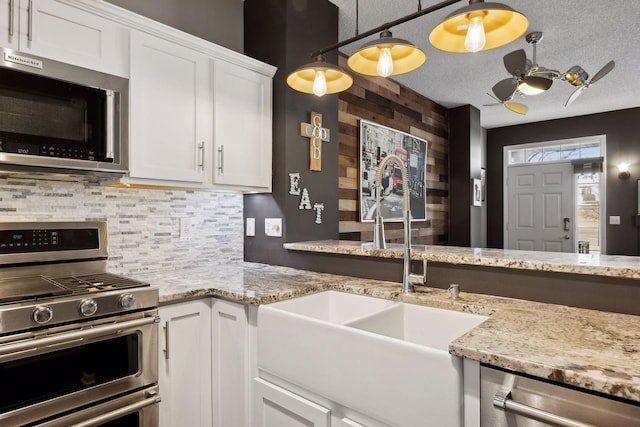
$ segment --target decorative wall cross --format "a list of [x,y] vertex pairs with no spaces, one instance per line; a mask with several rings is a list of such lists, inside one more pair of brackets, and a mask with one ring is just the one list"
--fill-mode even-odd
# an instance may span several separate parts
[[301,136],[310,138],[310,163],[309,168],[313,171],[321,171],[322,142],[329,142],[330,138],[330,130],[322,127],[322,114],[311,112],[310,115],[310,123],[300,123],[300,134]]

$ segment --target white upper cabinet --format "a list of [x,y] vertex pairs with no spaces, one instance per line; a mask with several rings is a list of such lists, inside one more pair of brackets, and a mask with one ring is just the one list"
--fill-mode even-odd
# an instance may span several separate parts
[[127,30],[121,25],[88,11],[53,0],[0,0],[0,45],[31,54],[128,78]]
[[272,119],[272,79],[266,76],[225,61],[212,60],[213,80],[214,117],[213,121],[214,141],[214,161],[213,184],[247,187],[256,190],[271,191]]
[[130,177],[201,184],[205,182],[205,153],[211,140],[209,120],[211,109],[209,67],[209,60],[205,55],[172,42],[140,32],[132,31],[131,37],[130,114]]

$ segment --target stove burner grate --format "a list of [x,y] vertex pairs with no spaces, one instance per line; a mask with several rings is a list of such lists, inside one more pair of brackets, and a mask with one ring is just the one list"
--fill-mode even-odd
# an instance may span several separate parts
[[124,289],[139,287],[150,286],[149,284],[114,274],[106,273],[95,274],[57,278],[44,278],[51,282],[68,290],[75,294]]

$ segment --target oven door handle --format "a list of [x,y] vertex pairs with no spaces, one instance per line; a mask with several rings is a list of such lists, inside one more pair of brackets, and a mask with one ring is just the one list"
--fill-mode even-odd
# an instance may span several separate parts
[[116,333],[123,330],[135,328],[159,322],[160,316],[153,316],[140,319],[110,324],[102,326],[97,326],[72,332],[49,336],[41,338],[36,338],[5,345],[0,347],[0,356],[28,350],[34,350],[48,346],[61,344],[94,337]]
[[[158,395],[154,395],[143,400],[114,410],[97,416],[93,418],[72,425],[69,427],[94,427],[119,418],[128,414],[159,403],[162,398]],[[33,426],[35,427],[47,425],[47,423]]]

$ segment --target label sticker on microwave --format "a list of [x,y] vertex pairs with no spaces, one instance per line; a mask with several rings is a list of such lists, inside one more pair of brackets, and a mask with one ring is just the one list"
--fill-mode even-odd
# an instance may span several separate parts
[[19,55],[9,52],[5,52],[4,57],[4,61],[31,67],[41,69],[43,68],[43,62],[40,60],[32,58]]

